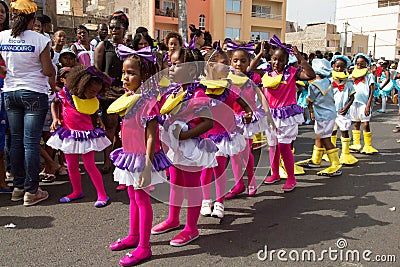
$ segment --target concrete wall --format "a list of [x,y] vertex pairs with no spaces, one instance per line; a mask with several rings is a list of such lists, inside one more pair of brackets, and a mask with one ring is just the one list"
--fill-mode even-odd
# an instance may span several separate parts
[[369,43],[368,52],[373,52],[374,34],[376,33],[377,37],[376,42],[376,58],[384,57],[387,59],[392,60],[396,58],[399,58],[398,53],[399,48],[396,46],[399,18],[399,6],[395,6],[378,8],[378,0],[337,0],[336,13],[336,24],[338,25],[339,31],[343,31],[343,24],[347,21],[350,25],[348,29],[357,33],[361,32],[364,34],[369,35]]

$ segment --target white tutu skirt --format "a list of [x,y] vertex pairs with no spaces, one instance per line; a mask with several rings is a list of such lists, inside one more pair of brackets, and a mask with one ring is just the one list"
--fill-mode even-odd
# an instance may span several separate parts
[[222,134],[209,136],[210,139],[214,141],[214,142],[218,148],[218,152],[217,152],[216,156],[232,156],[237,154],[243,151],[246,147],[247,143],[246,139],[242,134],[236,133],[230,133],[226,132]]
[[216,159],[216,153],[218,150],[217,146],[209,139],[203,138],[196,138],[185,140],[179,140],[174,136],[173,132],[177,127],[181,127],[183,132],[188,130],[187,124],[183,122],[177,121],[168,127],[168,131],[161,127],[160,136],[160,140],[164,143],[169,147],[169,151],[167,153],[167,157],[171,160],[174,165],[178,165],[194,167],[208,167],[206,168],[214,167],[218,165]]
[[110,141],[106,136],[104,130],[100,128],[95,128],[94,130],[88,131],[69,130],[62,127],[59,127],[47,141],[47,145],[54,149],[63,151],[66,154],[85,154],[92,151],[102,151],[106,148],[111,145]]
[[269,127],[265,112],[260,109],[252,113],[254,114],[253,115],[252,120],[249,124],[245,124],[243,120],[243,115],[241,114],[235,116],[236,121],[236,125],[243,131],[243,135],[247,138],[251,138],[256,134],[267,130],[271,127]]
[[[116,167],[113,173],[114,177],[114,181],[127,186],[132,186],[136,189],[140,188],[139,187],[139,181],[141,173],[142,172],[131,172],[127,170],[120,169]],[[165,171],[161,171],[157,172],[152,170],[151,175],[151,185],[159,184],[167,181],[167,177],[166,176]]]

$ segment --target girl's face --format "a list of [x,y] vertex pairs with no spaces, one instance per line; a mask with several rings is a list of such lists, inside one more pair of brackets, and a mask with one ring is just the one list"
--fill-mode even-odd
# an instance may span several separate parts
[[40,21],[36,19],[34,23],[33,30],[34,31],[40,33],[42,32],[42,25]]
[[214,80],[218,80],[222,79],[227,78],[227,77],[229,73],[229,68],[228,66],[229,62],[228,58],[226,58],[222,56],[218,56],[215,62],[211,62],[208,64],[207,79]]
[[121,23],[117,20],[111,20],[110,24],[109,25],[110,34],[111,34],[113,42],[114,41],[118,41],[123,40],[125,33],[125,29]]
[[123,73],[122,79],[124,88],[130,91],[136,92],[136,91],[141,85],[142,80],[140,68],[139,64],[137,60],[129,59],[128,59],[124,61],[123,66],[122,75]]
[[246,52],[239,50],[233,53],[231,60],[231,65],[235,70],[236,73],[246,73],[248,68],[250,64],[250,60],[248,55]]
[[138,49],[140,49],[150,46],[150,45],[144,37],[142,37],[138,44]]
[[78,29],[77,32],[77,39],[83,43],[87,43],[88,41],[89,35],[87,31],[83,29]]
[[196,44],[200,47],[204,46],[205,41],[204,38],[204,34],[202,34],[198,37],[196,37]]
[[346,63],[344,61],[340,60],[336,60],[335,64],[334,62],[333,70],[337,72],[344,72],[346,69]]
[[168,44],[168,48],[171,55],[180,49],[180,47],[181,47],[178,39],[174,37],[173,37],[169,39]]
[[178,51],[171,55],[171,61],[172,65],[169,69],[169,76],[172,81],[179,83],[185,83],[193,77],[196,70],[195,69],[195,65],[193,64],[184,64],[180,56],[180,52]]
[[362,57],[358,57],[356,61],[356,65],[355,63],[357,69],[363,69],[367,67],[367,63],[365,59]]
[[3,25],[6,19],[6,11],[3,5],[4,4],[0,4],[0,25]]
[[63,31],[58,31],[54,36],[54,43],[55,45],[64,46],[66,42],[66,33]]
[[99,93],[102,89],[103,85],[102,82],[95,80],[91,80],[88,84],[84,93],[85,98],[88,99],[95,98]]
[[69,55],[65,55],[59,58],[59,62],[61,63],[62,67],[71,67],[71,68],[75,66],[76,66],[77,62],[77,60],[74,56],[67,54]]
[[271,63],[273,70],[279,72],[279,73],[283,71],[288,62],[288,58],[286,54],[281,50],[275,50],[271,58]]

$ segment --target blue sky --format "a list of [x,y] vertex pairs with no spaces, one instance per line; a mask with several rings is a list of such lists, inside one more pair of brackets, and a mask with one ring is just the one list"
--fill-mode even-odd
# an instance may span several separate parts
[[287,0],[287,20],[290,21],[298,22],[303,29],[306,24],[310,23],[325,22],[329,22],[334,23],[335,18],[335,14],[336,0]]

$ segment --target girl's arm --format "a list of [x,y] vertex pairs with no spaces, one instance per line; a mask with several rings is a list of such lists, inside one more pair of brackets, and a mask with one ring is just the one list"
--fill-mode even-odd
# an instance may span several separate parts
[[349,109],[354,101],[354,94],[352,94],[351,96],[350,94],[348,101],[344,107],[339,111],[339,114],[344,116],[345,115],[346,115]]
[[53,121],[50,127],[51,132],[52,131],[54,131],[59,127],[57,126],[61,126],[62,122],[60,119],[61,104],[59,100],[55,99],[51,104],[51,112]]
[[251,72],[251,71],[255,70],[263,56],[265,47],[264,48],[265,43],[264,40],[261,44],[261,48],[259,53],[257,54],[253,60],[252,59],[248,68],[247,67],[247,72]]
[[249,105],[240,97],[235,101],[244,109],[245,113],[244,117],[243,115],[246,124],[250,123],[252,119],[253,112]]
[[44,75],[48,77],[51,77],[56,75],[56,72],[54,68],[53,64],[51,60],[50,49],[50,44],[48,44],[44,50],[40,53],[39,58],[41,63],[43,76]]
[[103,69],[103,61],[105,50],[105,44],[102,40],[102,43],[101,41],[97,47],[96,46],[94,57],[94,61],[95,67],[101,70]]
[[369,96],[367,104],[365,110],[365,112],[364,112],[366,116],[369,116],[371,112],[372,100],[373,102],[375,88],[375,84],[371,84],[369,88],[370,89],[369,92]]
[[259,100],[260,100],[261,104],[263,108],[266,113],[266,117],[269,125],[274,129],[276,129],[276,126],[273,120],[272,115],[270,111],[270,108],[267,100],[265,96],[261,91],[260,88],[256,87],[255,89]]
[[302,68],[302,69],[297,75],[297,79],[300,80],[307,81],[312,80],[316,78],[316,75],[314,71],[310,65],[299,52],[296,46],[293,46],[293,53],[296,57],[298,61],[298,63]]
[[180,129],[178,129],[180,133],[179,134],[179,140],[185,140],[197,137],[205,133],[210,130],[213,126],[214,123],[212,119],[212,115],[211,111],[207,109],[208,110],[204,110],[199,113],[199,116],[202,120],[197,126],[187,131],[180,131]]
[[310,114],[310,116],[311,120],[315,120],[314,112],[313,107],[313,103],[309,98],[307,99],[308,103],[308,107]]
[[146,140],[146,152],[145,167],[140,177],[139,183],[139,187],[143,188],[148,186],[151,182],[151,178],[152,162],[154,157],[155,147],[156,133],[157,123],[156,119],[154,119],[149,122],[148,122],[145,130]]
[[385,81],[380,88],[381,88],[381,91],[390,81],[390,75],[389,71],[385,70],[386,81],[385,79]]

